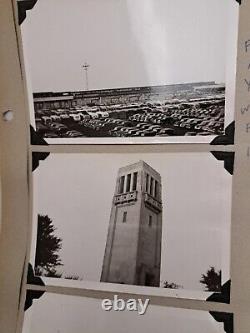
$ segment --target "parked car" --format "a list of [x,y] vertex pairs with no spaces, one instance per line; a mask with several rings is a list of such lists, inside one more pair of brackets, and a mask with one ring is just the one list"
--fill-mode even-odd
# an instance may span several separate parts
[[74,121],[77,121],[75,122],[81,121],[81,115],[78,113],[79,114],[75,114],[71,113],[70,115],[69,113],[70,118]]
[[61,120],[66,120],[70,119],[70,116],[66,114],[61,114],[60,116]]
[[48,127],[46,126],[41,123],[36,123],[36,131],[40,133],[41,134],[43,134],[47,132],[48,131]]
[[50,117],[52,121],[61,121],[61,120],[60,116],[54,115],[53,115]]
[[186,131],[185,136],[195,136],[198,134],[195,132],[189,131],[191,132],[187,132]]
[[43,137],[46,138],[58,138],[59,136],[59,135],[53,132],[48,132],[44,134]]
[[170,128],[163,128],[165,129],[161,129],[159,133],[159,135],[174,135],[174,131],[175,133],[174,129]]
[[150,130],[147,130],[143,131],[144,132],[140,135],[143,136],[155,136],[156,135],[156,131]]
[[74,130],[70,130],[72,131],[67,131],[65,134],[66,137],[83,137],[83,134],[81,132]]
[[42,116],[42,120],[45,125],[46,125],[52,122],[52,119],[50,117],[46,116]]

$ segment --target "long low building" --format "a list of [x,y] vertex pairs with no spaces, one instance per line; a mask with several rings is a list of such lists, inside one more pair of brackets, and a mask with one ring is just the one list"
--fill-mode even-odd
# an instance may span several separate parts
[[89,91],[59,92],[38,92],[33,94],[35,111],[40,110],[49,109],[68,108],[86,105],[100,105],[104,104],[108,105],[117,104],[123,104],[137,102],[142,102],[150,100],[160,100],[175,98],[186,95],[194,95],[207,93],[210,87],[212,88],[209,90],[215,92],[218,86],[218,92],[222,91],[221,85],[216,85],[215,82],[199,82],[197,83],[193,83],[169,85],[138,87],[94,90]]

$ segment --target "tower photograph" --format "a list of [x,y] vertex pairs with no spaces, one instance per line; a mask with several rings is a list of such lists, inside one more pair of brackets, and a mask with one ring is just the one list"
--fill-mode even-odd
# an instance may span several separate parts
[[[104,290],[120,288],[124,291],[131,291],[145,293],[148,288],[153,295],[159,289],[162,295],[179,292],[204,299],[212,292],[220,292],[222,285],[230,279],[229,257],[230,251],[231,187],[232,180],[230,164],[225,164],[212,153],[137,153],[122,151],[118,153],[101,153],[91,151],[87,153],[55,154],[51,153],[44,161],[40,161],[33,175],[34,196],[33,239],[31,262],[34,266],[35,274],[46,280],[56,279],[61,286],[65,283],[85,285],[90,288],[93,284]],[[49,239],[51,248],[47,248]]]

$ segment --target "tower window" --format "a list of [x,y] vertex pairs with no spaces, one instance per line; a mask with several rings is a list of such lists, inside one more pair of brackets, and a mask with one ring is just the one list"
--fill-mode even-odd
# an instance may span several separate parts
[[129,192],[130,190],[131,178],[131,174],[129,174],[127,175],[126,188],[126,192]]
[[118,193],[120,194],[124,192],[124,188],[125,176],[121,176],[123,177],[120,177],[119,188]]
[[159,185],[157,181],[155,180],[154,196],[156,198],[158,198],[159,189]]
[[150,195],[153,195],[153,182],[154,180],[151,176],[150,181],[150,190],[149,191]]
[[123,211],[123,216],[122,221],[123,223],[127,222],[127,211],[125,211],[124,213]]
[[133,174],[133,184],[132,189],[134,192],[137,188],[137,179],[138,173],[136,172],[134,173]]
[[151,227],[152,227],[152,217],[153,216],[149,215],[148,226]]
[[150,175],[146,174],[146,193],[150,192],[148,191],[149,189],[149,176]]

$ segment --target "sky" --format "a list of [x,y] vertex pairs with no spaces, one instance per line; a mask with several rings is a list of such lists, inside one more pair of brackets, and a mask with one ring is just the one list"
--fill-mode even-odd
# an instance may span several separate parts
[[135,312],[113,312],[115,311],[106,312],[101,309],[101,300],[86,298],[50,294],[46,293],[39,300],[35,301],[31,308],[25,312],[25,324],[22,333],[86,333],[102,333],[106,332],[113,333],[121,333],[136,332],[151,333],[151,332],[160,333],[224,333],[223,324],[216,322],[208,312],[191,310],[167,308],[162,306],[149,305],[145,315],[140,316]]
[[89,88],[94,89],[165,84],[204,81],[215,81],[219,83],[225,82],[226,56],[228,37],[228,25],[233,23],[229,18],[228,13],[236,3],[226,0],[104,0],[39,0],[33,10],[27,12],[27,18],[22,25],[23,39],[25,47],[26,60],[32,81],[33,91],[54,91],[77,90],[85,89],[86,85],[84,74],[81,66],[86,61],[90,65],[89,72]]
[[162,195],[163,207],[162,230],[161,282],[167,281],[176,283],[188,290],[202,290],[203,286],[199,282],[201,276],[211,266],[222,269],[224,281],[229,278],[231,191],[231,177],[223,167],[223,163],[218,161],[209,153],[150,153],[138,154],[87,153],[83,154],[51,154],[45,161],[41,161],[39,167],[34,174],[34,216],[35,224],[37,214],[49,215],[57,229],[56,234],[64,240],[60,255],[64,264],[63,269],[64,275],[76,274],[86,281],[94,281],[99,282],[101,273],[112,201],[118,169],[124,166],[143,160],[159,172],[162,178]]

